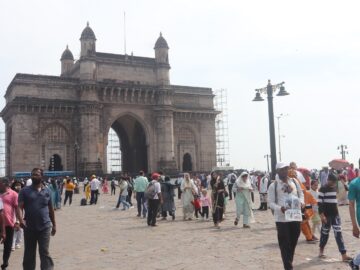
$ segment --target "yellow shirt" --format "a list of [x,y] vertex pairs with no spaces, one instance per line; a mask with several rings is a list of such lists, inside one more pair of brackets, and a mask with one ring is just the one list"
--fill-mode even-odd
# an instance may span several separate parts
[[75,185],[74,184],[70,182],[71,183],[66,183],[65,186],[66,191],[73,191],[75,189]]

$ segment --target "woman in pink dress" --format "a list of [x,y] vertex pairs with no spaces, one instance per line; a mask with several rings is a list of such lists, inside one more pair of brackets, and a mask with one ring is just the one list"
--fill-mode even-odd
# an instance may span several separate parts
[[103,181],[102,186],[102,191],[104,194],[108,194],[109,188],[107,179],[106,177]]

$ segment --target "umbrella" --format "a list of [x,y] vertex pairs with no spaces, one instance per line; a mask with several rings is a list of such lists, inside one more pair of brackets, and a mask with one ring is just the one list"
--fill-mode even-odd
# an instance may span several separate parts
[[329,165],[330,167],[336,170],[340,170],[345,168],[351,165],[350,164],[348,161],[341,159],[335,159],[331,161],[330,160]]
[[306,168],[299,168],[296,170],[300,171],[304,176],[304,174],[309,175],[311,174],[310,170]]

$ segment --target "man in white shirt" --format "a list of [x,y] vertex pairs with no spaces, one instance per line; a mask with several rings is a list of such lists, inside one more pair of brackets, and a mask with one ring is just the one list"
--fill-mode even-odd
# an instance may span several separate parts
[[96,177],[97,176],[93,175],[92,174],[90,184],[91,194],[90,205],[95,204],[97,204],[99,190],[100,182]]
[[118,202],[117,203],[116,208],[117,210],[122,202],[123,206],[122,210],[124,211],[130,208],[130,204],[126,201],[128,194],[128,183],[126,179],[122,178],[120,181],[119,185],[120,189]]
[[153,196],[148,198],[148,215],[147,222],[148,226],[157,226],[156,223],[156,219],[159,207],[163,202],[163,200],[161,192],[161,186],[159,182],[161,178],[160,174],[156,173],[152,173],[152,180],[149,185],[147,189],[153,189],[154,192],[150,192],[154,194],[149,196]]
[[269,197],[268,200],[270,208],[274,211],[274,215],[277,229],[278,243],[280,248],[284,269],[289,270],[293,269],[292,264],[297,243],[301,229],[301,221],[290,221],[285,219],[285,211],[290,208],[288,205],[289,199],[296,198],[300,201],[302,208],[304,204],[304,196],[299,183],[295,180],[288,177],[289,164],[285,163],[278,163],[276,166],[277,174],[276,179],[270,186],[268,192]]

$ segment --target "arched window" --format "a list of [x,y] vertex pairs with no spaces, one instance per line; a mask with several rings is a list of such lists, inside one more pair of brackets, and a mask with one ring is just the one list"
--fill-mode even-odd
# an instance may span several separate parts
[[53,143],[64,143],[68,140],[68,136],[66,131],[65,128],[60,125],[56,124],[54,124],[47,127],[43,135],[43,140],[48,143],[52,142]]

